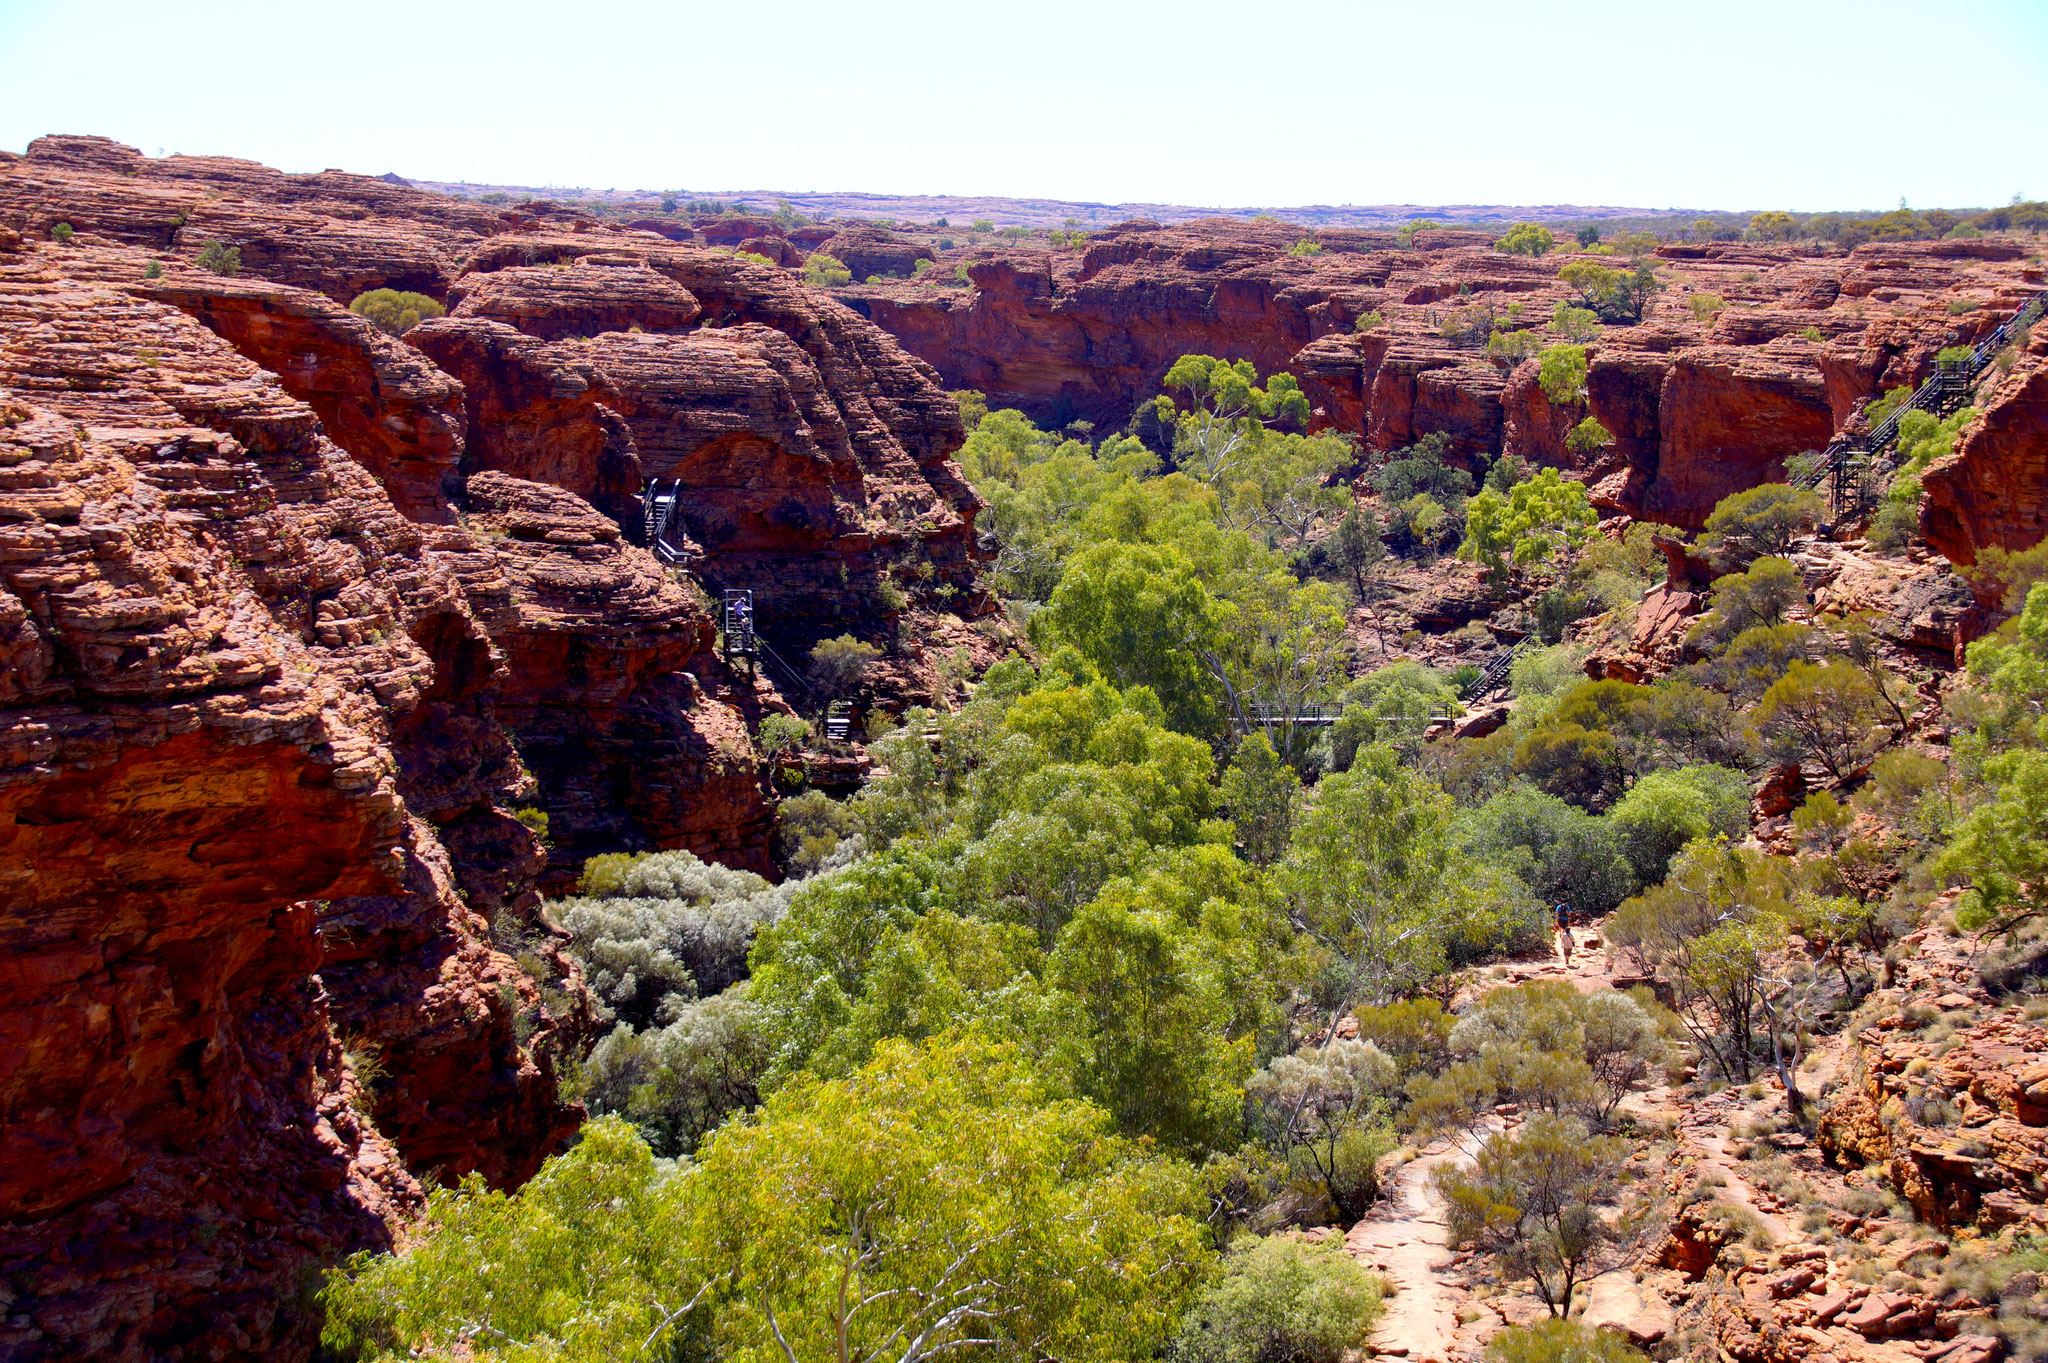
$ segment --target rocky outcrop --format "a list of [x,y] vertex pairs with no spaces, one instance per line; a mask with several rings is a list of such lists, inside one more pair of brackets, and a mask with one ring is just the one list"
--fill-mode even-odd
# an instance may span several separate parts
[[[682,847],[725,864],[774,876],[767,849],[774,809],[750,738],[749,715],[711,694],[706,683],[725,691],[728,679],[712,651],[713,623],[685,590],[647,554],[626,546],[615,523],[560,489],[485,472],[468,482],[469,523],[508,580],[514,605],[511,618],[493,622],[493,637],[510,665],[494,693],[499,718],[517,735],[522,756],[546,792],[554,850],[553,888],[560,889],[591,854],[637,846]],[[740,703],[759,714],[750,694]]]
[[[1828,1107],[1821,1124],[1821,1143],[1834,1157],[1883,1167],[1888,1181],[1927,1223],[1946,1228],[1972,1227],[1990,1232],[2014,1224],[2048,1230],[2048,1204],[2040,1191],[2040,1176],[2048,1167],[2048,1032],[2012,1014],[1995,1014],[1957,1031],[1952,1050],[1916,1037],[1912,1016],[1902,1010],[1862,1034],[1860,1076]],[[1926,1009],[1975,1006],[1969,997],[1958,995],[1917,1001]]]
[[[1482,353],[1488,330],[1534,328],[1547,345],[1553,309],[1584,301],[1557,277],[1566,256],[1506,257],[1473,233],[1423,233],[1404,251],[1384,234],[1311,232],[1285,224],[1215,221],[1178,224],[1131,223],[1097,233],[1078,249],[968,252],[961,257],[976,287],[971,295],[930,283],[848,287],[840,295],[937,367],[943,380],[1055,425],[1083,418],[1101,428],[1121,428],[1181,353],[1210,353],[1296,374],[1315,406],[1317,426],[1357,435],[1368,452],[1387,452],[1439,431],[1473,461],[1504,452],[1570,471],[1603,507],[1696,530],[1720,497],[1782,475],[1785,457],[1823,447],[1862,402],[1887,388],[1924,379],[1940,347],[1976,339],[2025,294],[2028,269],[2009,242],[1969,254],[1952,248],[1976,243],[1893,243],[1854,250],[1716,243],[1661,248],[1654,263],[1665,286],[1639,325],[1603,327],[1591,343],[1585,394],[1554,404],[1542,394],[1532,363],[1504,376]],[[1614,435],[1612,444],[1574,452],[1565,438],[1588,415]],[[1725,306],[1693,311],[1694,294],[1714,294]],[[1361,334],[1354,324],[1375,312],[1381,319]],[[1950,312],[1961,299],[1983,305],[1974,312]],[[1305,239],[1321,253],[1293,253]]]
[[[238,161],[145,158],[102,139],[52,138],[0,165],[0,881],[0,1281],[0,1353],[11,1359],[305,1357],[316,1323],[304,1285],[341,1254],[390,1243],[437,1180],[517,1185],[575,1128],[550,1067],[586,1014],[538,900],[593,852],[673,846],[766,873],[774,807],[750,733],[777,694],[719,660],[698,583],[631,542],[643,473],[685,478],[704,573],[767,574],[790,641],[862,631],[890,647],[875,675],[895,700],[934,697],[996,651],[971,523],[979,505],[950,460],[961,438],[957,409],[930,374],[872,325],[772,267],[528,204],[504,215],[361,176],[289,176]],[[386,283],[448,298],[454,314],[399,342],[345,309],[356,291]],[[241,246],[244,274],[224,279],[189,263],[207,238]],[[553,961],[545,982],[519,961]]]
[[379,480],[402,514],[422,523],[452,524],[464,449],[463,389],[410,348],[321,294],[265,282],[182,271],[177,278],[134,285],[134,293],[184,309],[278,379],[288,392],[314,409],[327,433]]
[[[470,466],[563,486],[624,520],[642,478],[677,478],[686,492],[679,510],[695,573],[710,589],[751,588],[763,631],[777,648],[796,658],[821,638],[848,632],[888,645],[906,608],[979,619],[994,609],[979,583],[980,554],[971,526],[981,504],[950,458],[962,438],[957,409],[926,367],[900,353],[877,328],[776,271],[721,254],[647,243],[563,268],[514,268],[465,279],[453,315],[417,326],[407,340],[461,380],[468,395]],[[699,326],[677,333],[680,298],[700,307]]]
[[915,272],[918,262],[935,260],[935,252],[929,246],[902,238],[881,229],[863,227],[836,233],[815,249],[838,259],[847,266],[855,280],[865,280],[872,276],[887,278],[908,278]]
[[2015,551],[2032,547],[2048,535],[2048,334],[2037,328],[2029,346],[2002,380],[1990,384],[1979,400],[1983,414],[1965,429],[1953,453],[1933,462],[1923,474],[1922,530],[1930,544],[1956,563],[1972,564],[1983,550],[1993,546]]
[[[141,1358],[305,1351],[313,1321],[297,1286],[307,1268],[387,1238],[420,1201],[419,1175],[479,1171],[502,1183],[523,1178],[574,1123],[545,1068],[514,1036],[543,1044],[554,1024],[523,972],[484,942],[487,924],[456,895],[455,862],[428,818],[484,818],[521,797],[516,758],[495,726],[471,725],[462,762],[446,761],[436,737],[477,717],[460,665],[489,646],[455,581],[369,475],[321,435],[317,417],[184,313],[30,269],[0,270],[0,385],[35,399],[0,402],[1,596],[11,684],[0,714],[0,817],[10,892],[0,913],[7,1052],[0,1120],[0,1278],[10,1299],[7,1356]],[[338,921],[379,909],[405,936],[359,958]]]

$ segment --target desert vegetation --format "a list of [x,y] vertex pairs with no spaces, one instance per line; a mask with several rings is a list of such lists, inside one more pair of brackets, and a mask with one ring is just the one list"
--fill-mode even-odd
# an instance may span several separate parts
[[[1828,509],[1816,494],[1773,482],[1726,497],[1683,551],[1712,579],[1656,676],[1588,676],[1587,659],[1667,574],[1648,525],[1603,535],[1583,483],[1430,436],[1377,456],[1312,424],[1293,377],[1187,354],[1123,432],[1049,431],[967,393],[963,469],[982,496],[991,581],[1031,648],[988,669],[958,708],[878,718],[866,748],[877,770],[849,801],[809,791],[784,802],[780,885],[672,851],[594,858],[574,895],[550,903],[600,1016],[596,1045],[560,1062],[595,1119],[575,1149],[509,1197],[470,1183],[435,1193],[427,1227],[406,1254],[360,1259],[327,1286],[329,1346],[367,1356],[488,1350],[505,1357],[924,1357],[965,1348],[1041,1357],[1337,1360],[1401,1301],[1334,1233],[1381,1214],[1392,1184],[1434,1199],[1475,1291],[1524,1293],[1543,1316],[1494,1333],[1491,1359],[1640,1358],[1617,1334],[1579,1325],[1592,1281],[1705,1235],[1714,1262],[1742,1265],[1772,1242],[1770,1225],[1643,1106],[1649,1090],[1745,1100],[1764,1137],[1818,1132],[1827,1096],[1804,1067],[1894,994],[1903,946],[1930,915],[1997,948],[2007,980],[2029,979],[2048,920],[2048,781],[2035,721],[2048,690],[2048,589],[2024,554],[1986,559],[2020,610],[1974,646],[1945,744],[1927,742],[1928,674],[1871,613],[1816,602],[1797,562]],[[1579,298],[1525,351],[1550,402],[1579,400],[1593,331],[1637,316],[1663,284],[1651,264],[1564,266]],[[1440,667],[1399,652],[1418,576],[1450,574],[1477,595],[1467,663]],[[1953,445],[1966,415],[1909,422],[1899,478],[1871,524],[1873,562],[1911,536],[1912,476]],[[1758,1198],[1815,1198],[1819,1172],[1762,1153],[1743,1177]],[[1557,918],[1599,924],[1604,963],[1545,967]],[[849,687],[877,657],[851,636],[816,646],[811,677]],[[1462,736],[1482,663],[1502,660],[1508,701],[1488,728]],[[761,736],[769,755],[814,741],[795,720]],[[1795,788],[1758,835],[1758,790]]]

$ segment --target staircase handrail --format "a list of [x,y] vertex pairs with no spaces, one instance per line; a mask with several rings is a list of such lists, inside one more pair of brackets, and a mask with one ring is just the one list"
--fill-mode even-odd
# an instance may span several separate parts
[[1862,437],[1845,434],[1836,436],[1822,452],[1819,461],[1794,479],[1796,485],[1810,490],[1839,470],[1851,454],[1859,452],[1875,456],[1896,441],[1903,416],[1908,410],[1943,411],[1950,396],[1973,385],[2017,330],[2038,320],[2048,307],[2048,289],[2036,293],[1972,349],[1968,361],[1939,367],[1908,399]]

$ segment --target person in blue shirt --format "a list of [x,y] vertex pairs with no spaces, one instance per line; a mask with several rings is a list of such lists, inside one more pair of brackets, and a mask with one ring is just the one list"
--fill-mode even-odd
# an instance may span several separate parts
[[1570,928],[1570,908],[1560,901],[1555,907],[1554,911],[1557,931],[1564,960],[1568,963],[1571,959],[1572,939]]

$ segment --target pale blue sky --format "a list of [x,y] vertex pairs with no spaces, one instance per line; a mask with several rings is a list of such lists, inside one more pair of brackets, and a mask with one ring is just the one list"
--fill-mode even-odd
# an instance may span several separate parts
[[158,152],[235,154],[297,171],[331,166],[428,178],[604,188],[856,190],[1238,205],[1489,202],[1796,209],[1987,204],[2048,195],[2048,0],[1523,0],[1305,0],[1283,4],[1042,0],[997,7],[921,0],[749,3],[369,0],[349,4],[0,0],[0,147],[17,150],[43,131],[97,132]]

